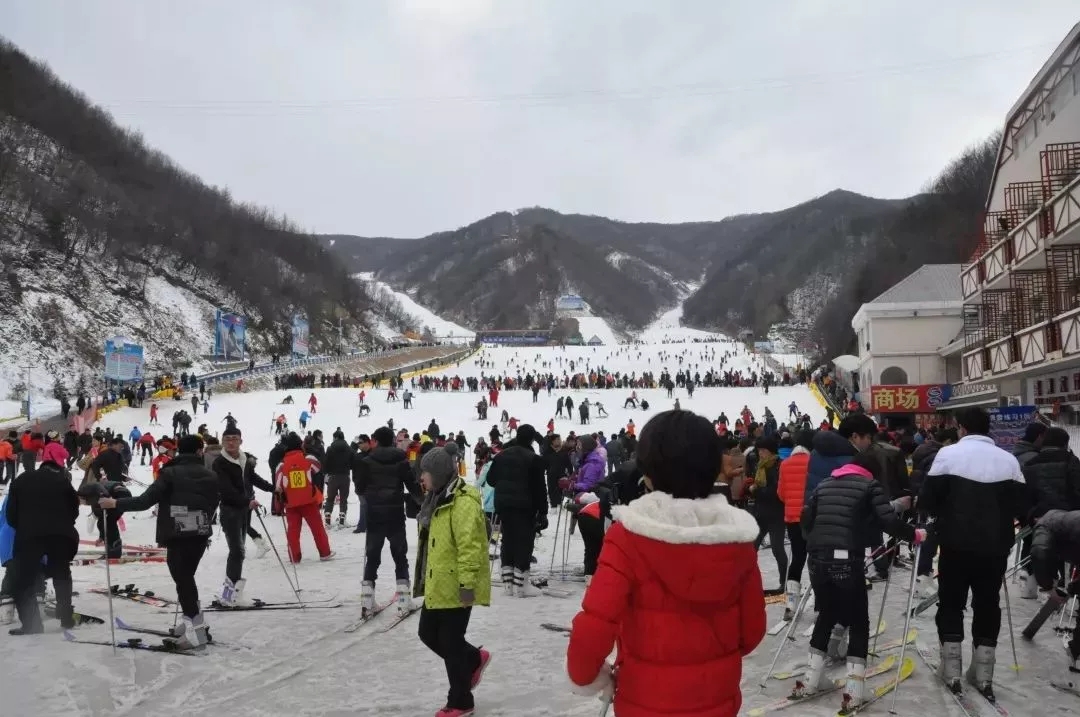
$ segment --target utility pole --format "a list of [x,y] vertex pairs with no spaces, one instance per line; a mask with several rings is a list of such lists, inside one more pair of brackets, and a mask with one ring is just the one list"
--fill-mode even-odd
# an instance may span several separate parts
[[32,367],[31,363],[20,367],[24,372],[25,402],[25,409],[28,423],[31,419],[31,398],[30,371]]

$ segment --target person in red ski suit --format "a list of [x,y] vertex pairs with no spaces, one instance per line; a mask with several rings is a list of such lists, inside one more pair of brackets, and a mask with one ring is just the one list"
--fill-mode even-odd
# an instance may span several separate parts
[[318,401],[316,395],[312,393],[308,401],[311,415],[317,412],[316,411]]
[[[627,505],[612,508],[615,522],[605,535],[597,569],[573,623],[567,653],[567,670],[576,694],[609,696],[614,691],[614,712],[621,717],[735,717],[740,710],[742,661],[761,641],[767,628],[764,598],[754,541],[759,529],[751,514],[729,505],[723,495],[711,495],[722,453],[711,422],[689,412],[669,411],[654,416],[644,428],[638,446],[638,463],[650,492]],[[614,666],[605,662],[613,647],[618,648]]]
[[333,557],[321,513],[323,495],[315,483],[315,475],[322,469],[317,459],[304,453],[302,439],[295,433],[289,433],[285,440],[286,451],[275,472],[275,490],[285,506],[286,535],[290,560],[295,563],[301,561],[300,536],[302,522],[306,522],[312,533],[321,560],[327,560]]
[[489,390],[489,406],[493,407],[497,407],[498,405],[499,390],[497,388],[493,388]]

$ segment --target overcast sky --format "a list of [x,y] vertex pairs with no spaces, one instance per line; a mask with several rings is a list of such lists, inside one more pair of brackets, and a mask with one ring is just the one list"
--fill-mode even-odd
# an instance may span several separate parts
[[267,205],[313,231],[412,237],[469,223],[492,212],[537,205],[628,220],[672,221],[717,219],[729,214],[782,208],[839,187],[886,198],[915,193],[956,154],[1003,125],[1004,114],[1079,16],[1076,0],[908,0],[901,2],[802,0],[161,0],[2,0],[0,32],[187,168],[242,200]]

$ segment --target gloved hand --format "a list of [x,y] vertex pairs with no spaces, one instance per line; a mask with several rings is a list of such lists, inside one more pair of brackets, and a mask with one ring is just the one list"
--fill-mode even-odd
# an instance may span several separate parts
[[535,525],[538,532],[545,530],[549,527],[548,519],[546,513],[541,513],[536,516],[536,521]]
[[590,684],[582,686],[571,682],[571,693],[581,696],[597,696],[602,702],[610,702],[614,695],[615,685],[613,673],[613,666],[606,661],[602,666],[599,673],[596,677]]
[[475,601],[475,590],[463,587],[459,587],[459,599],[463,607],[467,607],[472,606]]

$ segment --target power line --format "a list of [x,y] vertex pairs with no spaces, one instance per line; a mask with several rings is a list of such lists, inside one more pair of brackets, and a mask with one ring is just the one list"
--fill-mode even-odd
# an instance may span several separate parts
[[718,96],[753,92],[790,90],[805,87],[850,83],[931,72],[955,70],[970,64],[1007,59],[1020,54],[1045,51],[1053,45],[1043,44],[929,61],[871,67],[849,72],[819,73],[755,79],[735,84],[702,82],[647,86],[636,88],[598,88],[541,92],[448,95],[378,96],[299,101],[272,99],[187,100],[183,101],[136,98],[102,103],[119,115],[140,114],[146,110],[185,111],[214,116],[250,116],[272,114],[302,114],[324,110],[360,110],[418,106],[461,105],[510,105],[533,106],[634,102]]

